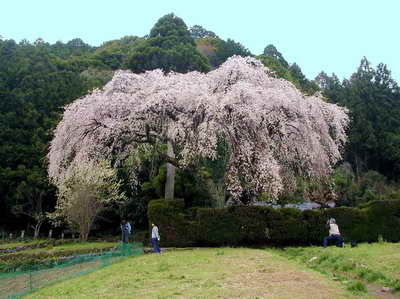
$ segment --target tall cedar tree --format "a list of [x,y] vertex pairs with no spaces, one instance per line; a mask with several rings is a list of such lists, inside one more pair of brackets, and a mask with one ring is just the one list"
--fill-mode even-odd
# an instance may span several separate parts
[[194,71],[208,72],[210,68],[206,57],[197,51],[194,39],[192,38],[191,34],[183,20],[173,14],[168,14],[158,20],[158,21],[151,30],[148,39],[140,46],[136,49],[130,58],[127,63],[127,67],[136,73],[140,73],[149,70],[160,68],[166,73],[171,71],[183,73]]

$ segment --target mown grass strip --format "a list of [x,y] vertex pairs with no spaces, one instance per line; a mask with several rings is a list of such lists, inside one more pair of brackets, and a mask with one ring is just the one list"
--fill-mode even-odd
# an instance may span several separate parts
[[349,247],[342,248],[330,247],[324,249],[320,247],[305,247],[287,248],[283,250],[276,250],[282,255],[294,260],[299,261],[311,268],[317,270],[330,276],[334,279],[342,281],[348,285],[348,289],[354,292],[363,293],[367,292],[367,285],[372,283],[377,284],[390,289],[394,292],[400,292],[400,243],[391,243],[381,242],[373,244],[361,244],[357,247],[353,248]]

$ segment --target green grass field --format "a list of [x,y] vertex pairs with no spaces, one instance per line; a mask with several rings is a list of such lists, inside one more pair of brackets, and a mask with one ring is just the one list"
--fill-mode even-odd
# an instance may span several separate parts
[[[268,298],[395,298],[400,295],[400,243],[390,243],[382,242],[373,244],[361,244],[355,248],[347,247],[343,248],[331,247],[324,249],[320,247],[295,247],[280,249],[211,248],[172,251],[161,254],[149,254],[125,259],[89,274],[53,283],[30,294],[29,298],[80,298],[84,297],[105,298]],[[57,252],[104,248],[117,244],[106,242],[89,242],[87,243],[70,243],[42,248],[24,250],[23,252],[38,254],[51,251]],[[75,273],[97,265],[96,262],[74,266],[69,269],[62,269],[60,273],[55,270],[42,273],[35,278],[38,284],[41,280],[50,279],[47,275],[65,275],[68,271]],[[389,292],[381,292],[384,287],[389,289]],[[57,277],[50,277],[56,282]]]
[[[380,286],[390,288],[399,295],[400,291],[400,243],[391,243],[381,242],[372,244],[361,244],[355,248],[347,247],[343,248],[331,247],[324,249],[320,247],[310,247],[288,248],[284,250],[277,250],[278,253],[291,259],[299,261],[304,264],[329,276],[349,284],[353,283],[352,287],[365,292],[369,289],[378,289]],[[353,282],[358,281],[356,286]]]
[[270,251],[253,249],[244,249],[221,248],[217,249],[199,249],[180,251],[173,251],[161,254],[149,254],[127,259],[90,274],[65,281],[43,288],[28,297],[33,298],[81,298],[85,297],[98,298],[222,298],[242,297],[249,298],[267,297],[276,298],[338,298],[353,297],[342,284],[331,280],[319,273]]

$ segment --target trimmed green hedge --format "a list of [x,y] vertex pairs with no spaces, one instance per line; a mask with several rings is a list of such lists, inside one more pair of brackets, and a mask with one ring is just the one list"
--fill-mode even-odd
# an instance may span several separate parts
[[275,209],[271,207],[249,206],[233,206],[219,209],[201,208],[185,210],[183,200],[154,200],[149,203],[148,216],[150,221],[158,225],[161,237],[161,246],[210,246],[267,245],[271,246],[321,244],[323,237],[329,233],[326,225],[327,219],[332,217],[336,219],[345,241],[355,240],[359,242],[376,242],[381,235],[384,240],[395,242],[400,241],[400,200],[392,201],[375,201],[359,207],[344,207],[316,210],[301,211],[289,208]]

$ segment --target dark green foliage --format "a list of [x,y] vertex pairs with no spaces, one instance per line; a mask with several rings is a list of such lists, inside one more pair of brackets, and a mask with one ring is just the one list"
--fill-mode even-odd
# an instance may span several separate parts
[[307,79],[303,73],[302,72],[301,68],[295,63],[293,63],[289,68],[289,70],[291,74],[294,81],[294,83],[297,87],[301,89],[306,93],[311,95],[312,94],[319,90],[318,86],[313,82]]
[[199,223],[198,240],[199,244],[226,245],[259,245],[272,244],[276,245],[305,243],[307,239],[307,229],[306,224],[300,217],[300,211],[293,209],[284,209],[278,210],[267,207],[243,206],[233,206],[228,208],[212,209],[199,209],[196,218]]
[[[225,208],[211,209],[202,209],[198,210],[196,219],[199,223],[197,241],[206,245],[212,245],[216,246],[221,245],[237,245],[241,243],[244,233],[249,231],[248,239],[254,239],[254,233],[262,233],[264,225],[261,221],[257,221],[259,217],[254,218],[254,222],[252,223],[248,221],[248,217],[253,213],[249,209],[240,221],[237,221],[237,215],[240,214],[240,207],[236,208],[232,207],[229,211]],[[251,226],[247,228],[246,224],[251,224]]]
[[85,43],[82,39],[78,38],[76,38],[66,43],[66,44],[60,41],[58,41],[54,44],[50,46],[54,54],[60,57],[65,58],[72,56],[80,56],[85,55],[91,53],[95,50],[95,48]]
[[400,201],[375,201],[377,202],[372,202],[365,205],[365,208],[369,224],[371,228],[370,232],[368,232],[368,241],[373,240],[373,241],[381,239],[391,242],[400,242],[400,230],[398,229],[400,226]]
[[348,158],[356,167],[357,170],[372,169],[376,170],[389,177],[396,177],[400,174],[399,153],[399,148],[400,124],[398,116],[400,113],[400,90],[390,76],[390,72],[386,68],[381,65],[376,71],[369,67],[368,61],[363,60],[357,73],[353,74],[352,79],[344,84],[343,92],[340,97],[340,102],[350,108],[353,120],[351,128],[349,132],[350,142],[347,148]]
[[127,62],[127,60],[132,54],[138,46],[144,43],[145,39],[134,36],[126,36],[118,40],[115,40],[106,42],[94,52],[94,59],[98,61],[106,67],[113,69],[111,70],[121,69]]
[[220,39],[216,39],[216,47],[215,54],[209,57],[209,61],[212,66],[217,67],[219,66],[223,63],[230,57],[236,55],[244,57],[249,56],[253,56],[251,52],[244,46],[242,44],[231,39],[227,39],[226,41]]
[[262,62],[262,63],[273,71],[277,77],[285,79],[293,83],[294,81],[293,77],[289,70],[287,66],[282,65],[279,60],[272,56],[265,55],[261,55],[258,57]]
[[236,55],[244,57],[249,56],[254,56],[250,51],[241,44],[231,39],[223,40],[217,37],[204,36],[206,37],[196,39],[196,44],[197,48],[203,55],[207,57],[209,63],[213,68],[217,68],[222,64],[230,57]]
[[274,45],[270,44],[271,45],[266,46],[264,50],[263,54],[268,57],[271,57],[278,61],[278,63],[284,67],[284,68],[288,68],[289,66],[289,65],[282,55],[276,48]]
[[400,172],[400,117],[400,90],[385,64],[379,64],[377,68],[373,69],[367,59],[363,58],[357,72],[352,75],[350,79],[340,83],[336,76],[329,77],[324,73],[320,73],[316,80],[322,89],[325,96],[331,101],[340,105],[345,106],[349,109],[352,121],[349,130],[349,142],[346,147],[345,159],[350,162],[357,176],[369,170],[374,170],[393,180],[398,180]]
[[400,201],[376,201],[364,206],[352,208],[347,207],[302,211],[288,208],[276,209],[270,207],[248,206],[236,206],[215,209],[203,208],[185,210],[183,201],[154,200],[150,202],[148,210],[149,221],[156,223],[159,227],[162,237],[166,244],[178,246],[193,244],[201,246],[254,245],[280,245],[322,244],[322,238],[328,235],[327,220],[332,217],[336,219],[346,243],[354,240],[361,242],[376,242],[380,237],[386,240],[395,242],[400,241]]
[[218,38],[218,37],[214,32],[206,30],[206,29],[199,25],[193,25],[189,30],[191,35],[194,39],[205,38],[209,37],[210,38]]
[[158,20],[158,21],[151,30],[148,39],[135,49],[126,64],[128,68],[137,73],[149,70],[160,68],[165,72],[175,71],[183,73],[196,70],[202,72],[206,72],[210,69],[205,56],[198,52],[195,46],[195,42],[183,20],[172,14],[168,14]]
[[311,95],[320,89],[317,84],[307,79],[303,73],[300,67],[295,63],[289,65],[287,61],[284,58],[282,54],[278,51],[274,45],[270,44],[264,50],[263,54],[258,57],[264,65],[271,69],[275,74],[278,78],[282,78],[287,80],[293,83],[296,87],[300,89],[305,93]]
[[336,103],[338,102],[339,92],[341,90],[342,86],[340,81],[336,75],[334,73],[330,76],[328,76],[325,72],[321,71],[314,80],[314,83],[318,85],[319,87],[323,92],[324,96],[326,96],[331,102]]
[[[39,40],[33,45],[25,41],[18,44],[11,40],[0,41],[0,188],[0,204],[1,208],[0,227],[7,225],[17,229],[25,229],[35,222],[30,218],[26,218],[23,214],[28,214],[33,201],[40,197],[43,201],[44,212],[51,210],[54,205],[55,189],[49,185],[46,173],[46,163],[44,158],[48,149],[48,144],[52,137],[52,131],[57,123],[63,106],[82,95],[100,81],[91,81],[81,75],[77,69],[81,69],[91,62],[86,62],[84,57],[92,52],[92,48],[85,44],[81,40],[77,39],[65,44],[50,45]],[[71,65],[69,61],[80,61]],[[12,213],[17,207],[18,213]]]
[[[150,32],[149,38],[158,38],[156,37],[165,38],[170,37],[174,39],[179,39],[180,42],[185,43],[189,43],[194,45],[194,41],[190,34],[184,21],[180,18],[171,13],[164,16],[159,19],[153,27]],[[170,40],[166,39],[159,39],[157,45],[161,47],[170,47]]]
[[398,183],[388,181],[388,179],[380,173],[376,171],[370,170],[364,173],[359,174],[358,177],[354,173],[350,164],[346,162],[335,169],[332,177],[336,193],[338,197],[337,205],[342,206],[354,206],[375,200],[389,200],[398,199],[400,195],[399,187]]
[[207,171],[195,170],[196,169],[191,170],[185,169],[187,170],[179,170],[176,172],[175,183],[175,194],[176,198],[183,198],[185,201],[185,207],[211,207],[213,203],[211,198],[210,191],[207,186],[207,182],[206,182],[208,173]]

